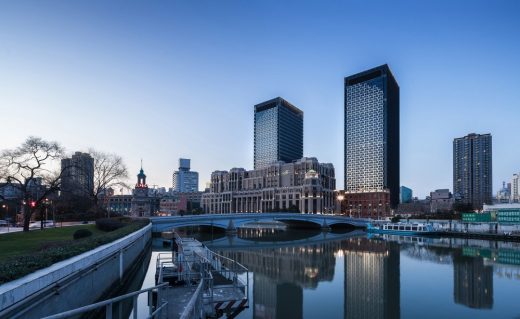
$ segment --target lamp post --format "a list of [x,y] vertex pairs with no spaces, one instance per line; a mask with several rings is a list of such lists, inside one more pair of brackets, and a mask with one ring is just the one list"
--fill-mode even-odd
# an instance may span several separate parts
[[9,208],[7,204],[3,204],[2,207],[6,209],[6,213],[7,227],[8,232],[10,231],[10,227],[9,223],[10,224],[9,216],[8,212],[9,214]]
[[45,200],[45,219],[46,223],[48,219],[48,205],[49,201],[46,197]]
[[339,212],[341,216],[342,213],[342,202],[344,198],[344,196],[340,194],[340,195],[337,196],[337,200],[339,201]]

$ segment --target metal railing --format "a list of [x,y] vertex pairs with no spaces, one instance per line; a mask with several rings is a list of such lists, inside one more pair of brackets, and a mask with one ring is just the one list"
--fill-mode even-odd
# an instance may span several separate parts
[[133,318],[138,319],[138,301],[137,301],[139,294],[148,293],[149,306],[150,305],[152,304],[152,294],[154,290],[157,290],[157,307],[153,308],[149,307],[149,316],[146,318],[158,318],[165,306],[169,303],[163,299],[160,292],[168,284],[164,283],[159,285],[130,293],[106,300],[96,303],[60,313],[45,317],[42,319],[56,319],[67,318],[88,312],[97,310],[102,307],[105,307],[105,319],[112,319],[114,304],[124,301],[131,298],[133,302]]
[[197,288],[184,310],[179,319],[197,319],[205,317],[204,312],[203,302],[204,280],[201,280]]
[[[205,270],[210,274],[214,272],[219,274],[233,283],[229,288],[234,289],[238,288],[243,291],[245,298],[248,298],[249,276],[247,268],[238,262],[234,260],[216,253],[206,248],[203,250],[194,253],[200,260],[202,265],[205,265]],[[245,274],[245,281],[239,277],[240,274]],[[212,281],[213,283],[213,276],[211,276]]]

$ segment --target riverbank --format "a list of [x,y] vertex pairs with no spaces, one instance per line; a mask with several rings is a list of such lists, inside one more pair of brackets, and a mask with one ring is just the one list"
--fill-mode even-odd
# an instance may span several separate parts
[[[85,225],[57,228],[50,228],[42,230],[4,234],[0,237],[0,284],[1,284],[20,278],[37,270],[45,268],[55,263],[83,253],[105,244],[112,242],[129,234],[149,224],[149,221],[145,219],[121,219],[117,221],[120,227],[111,231],[105,228],[94,225]],[[73,239],[73,234],[80,229],[85,229],[91,232],[90,236],[80,239]]]
[[494,240],[501,241],[505,241],[520,242],[520,235],[499,234],[495,233],[490,233],[470,232],[448,231],[440,231],[434,233],[435,236],[446,237],[464,238],[473,239]]

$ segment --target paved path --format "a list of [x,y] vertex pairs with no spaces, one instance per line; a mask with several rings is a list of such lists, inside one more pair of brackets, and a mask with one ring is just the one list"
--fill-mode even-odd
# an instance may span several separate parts
[[[0,235],[3,234],[7,233],[18,232],[23,231],[23,227],[2,227],[4,226],[0,227]],[[84,223],[80,222],[65,222],[61,223],[61,222],[56,224],[56,227],[67,227],[72,226],[81,225]],[[30,230],[40,230],[40,228],[35,228]],[[93,224],[95,222],[89,222],[89,224]]]

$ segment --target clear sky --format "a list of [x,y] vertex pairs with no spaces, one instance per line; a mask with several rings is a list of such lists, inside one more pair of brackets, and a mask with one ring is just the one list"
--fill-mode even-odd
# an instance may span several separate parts
[[253,165],[253,105],[280,95],[304,111],[304,155],[335,164],[338,188],[343,188],[343,77],[388,62],[401,88],[401,184],[412,188],[420,198],[437,188],[452,188],[452,140],[472,132],[493,134],[493,193],[520,168],[520,1],[340,1],[64,1],[1,1],[0,11],[0,149],[18,146],[29,134],[59,141],[70,152],[90,147],[122,155],[129,167],[133,183],[142,157],[149,185],[171,187],[171,175],[179,157],[191,158],[192,169],[199,171],[201,188],[209,180],[211,171],[242,167],[251,169]]

